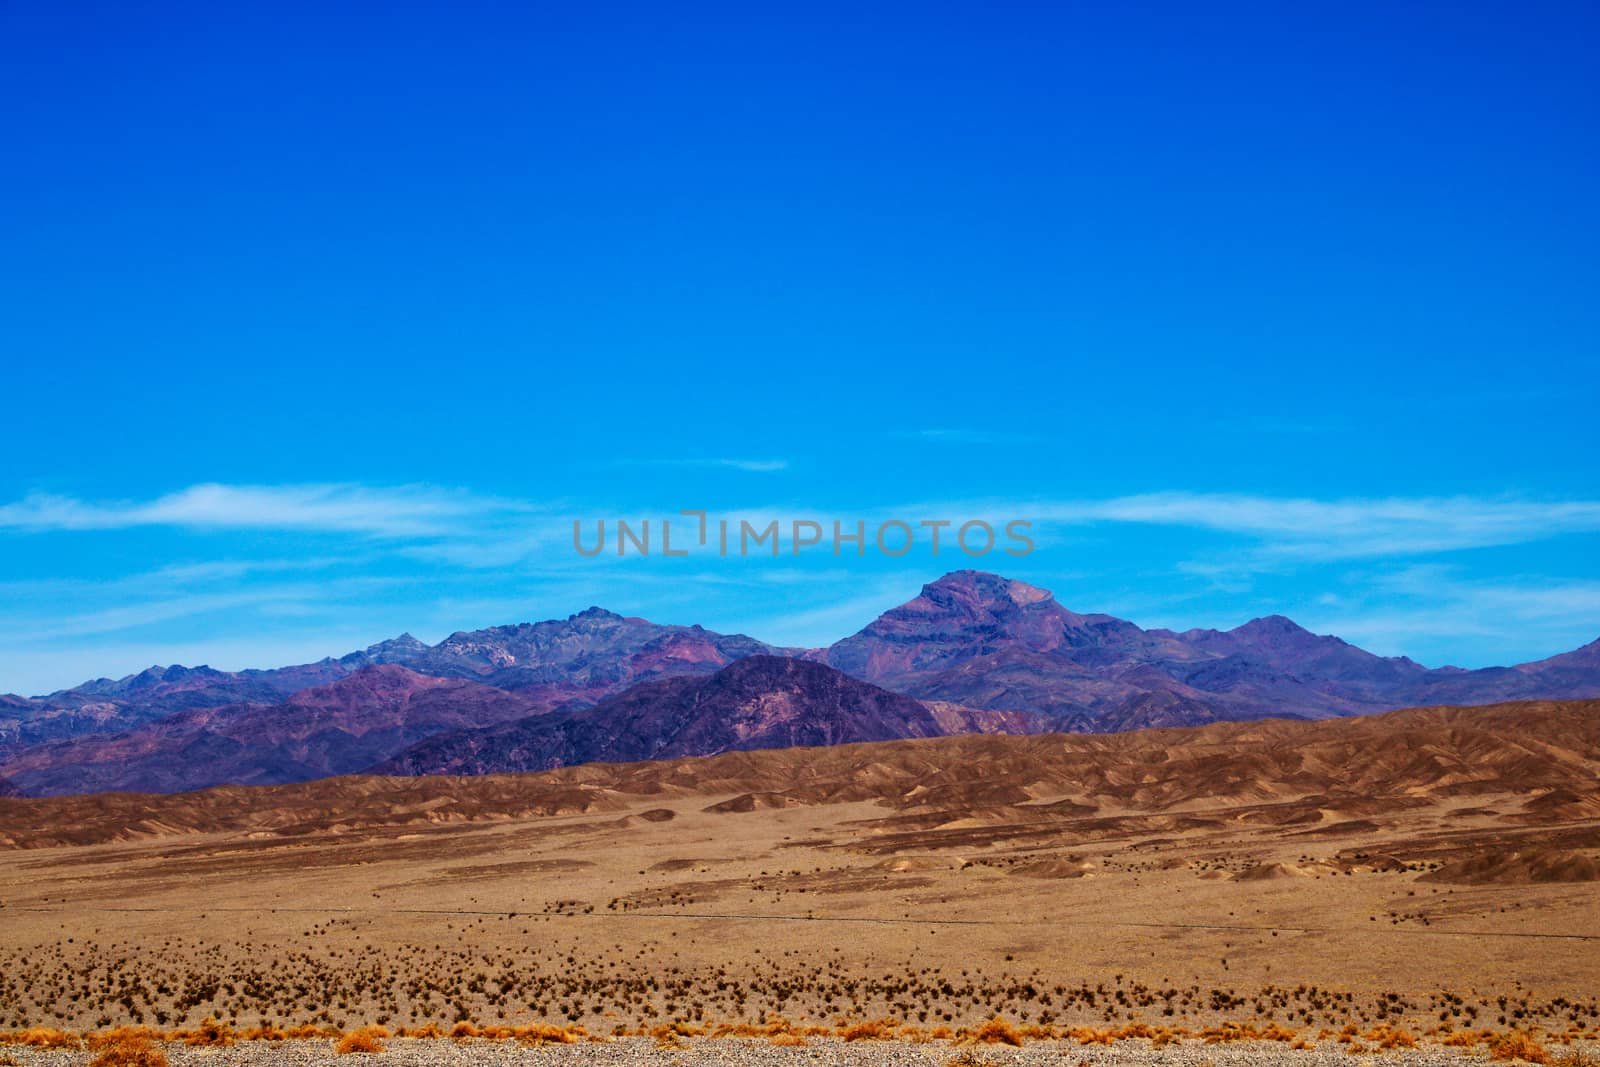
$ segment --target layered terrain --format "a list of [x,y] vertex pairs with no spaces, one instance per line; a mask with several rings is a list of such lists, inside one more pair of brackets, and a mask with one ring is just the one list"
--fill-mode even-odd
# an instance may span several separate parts
[[45,741],[120,732],[183,710],[241,704],[272,705],[301,690],[333,683],[374,665],[397,665],[429,677],[467,680],[494,688],[519,691],[541,711],[568,705],[585,706],[643,680],[666,675],[709,673],[747,655],[778,651],[748,637],[716,634],[697,626],[667,626],[591,608],[566,619],[456,633],[432,647],[406,634],[335,659],[279,669],[224,672],[209,668],[155,667],[120,680],[101,679],[43,697],[0,696],[0,756]]
[[1105,735],[972,735],[569,767],[535,774],[416,778],[350,777],[169,795],[0,799],[0,1026],[253,1023],[585,1025],[591,1032],[785,1019],[828,1026],[892,1016],[908,1027],[974,1026],[997,1013],[1018,1026],[1273,1026],[1312,1042],[1345,1028],[1403,1027],[1416,1036],[1535,1029],[1547,1039],[1600,1024],[1600,701],[1424,709],[1321,722],[1267,721]]
[[179,791],[226,783],[282,783],[366,770],[411,774],[519,772],[591,761],[706,755],[739,749],[988,732],[1103,732],[1279,717],[1310,719],[1358,715],[1423,704],[1480,704],[1511,699],[1568,699],[1600,695],[1600,642],[1540,662],[1484,670],[1430,669],[1403,658],[1383,658],[1273,615],[1228,630],[1146,630],[1113,616],[1070,612],[1044,590],[992,574],[960,570],[925,586],[919,595],[827,649],[787,650],[697,627],[665,626],[592,608],[567,619],[459,633],[431,647],[407,635],[319,664],[230,674],[206,668],[158,667],[116,682],[101,680],[43,698],[0,697],[0,794],[50,795],[101,790]]
[[181,710],[123,732],[38,745],[15,755],[5,766],[17,786],[37,795],[117,790],[176,791],[225,782],[252,784],[292,782],[361,771],[420,740],[441,732],[515,720],[543,712],[543,701],[462,679],[425,676],[394,664],[365,667],[333,683],[302,690],[276,704],[235,704]]
[[538,716],[503,725],[449,733],[411,747],[375,768],[378,772],[401,774],[475,774],[537,770],[599,761],[624,762],[753,749],[838,745],[854,742],[938,736],[947,732],[931,711],[917,700],[864,683],[820,664],[796,659],[757,655],[739,661],[708,677],[672,677],[644,683],[587,710]]
[[824,660],[848,673],[910,695],[982,708],[1021,710],[1053,716],[1059,729],[1119,730],[1278,716],[1313,718],[1360,714],[1426,704],[1473,704],[1515,699],[1565,699],[1600,695],[1600,640],[1572,653],[1519,667],[1478,670],[1429,669],[1403,657],[1379,657],[1332,636],[1316,636],[1281,615],[1256,619],[1229,631],[1145,629],[1105,614],[1079,614],[1062,606],[1045,590],[984,572],[962,571],[925,586],[921,594],[826,650]]

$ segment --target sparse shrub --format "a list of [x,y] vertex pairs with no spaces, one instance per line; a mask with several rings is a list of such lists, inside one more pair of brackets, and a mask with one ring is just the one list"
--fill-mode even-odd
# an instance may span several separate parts
[[164,1040],[162,1032],[151,1027],[139,1026],[124,1026],[87,1035],[84,1042],[91,1051],[101,1051],[131,1041],[154,1042]]
[[155,1046],[147,1036],[134,1033],[124,1035],[106,1044],[90,1062],[89,1067],[168,1067],[168,1060],[164,1052]]
[[512,1035],[520,1044],[535,1046],[551,1043],[568,1044],[575,1043],[585,1033],[581,1027],[567,1028],[545,1024],[536,1024],[528,1026],[516,1027]]
[[231,1027],[213,1018],[208,1017],[195,1029],[182,1032],[182,1038],[185,1044],[192,1047],[227,1047],[235,1044],[237,1034]]
[[1004,1044],[1020,1048],[1024,1043],[1023,1037],[1013,1025],[998,1015],[986,1021],[970,1033],[969,1037],[973,1043],[986,1044]]
[[77,1035],[59,1029],[47,1027],[32,1027],[25,1030],[0,1034],[0,1044],[11,1044],[46,1049],[79,1049],[83,1045]]
[[866,1040],[893,1040],[900,1025],[900,1020],[893,1018],[884,1018],[859,1022],[845,1026],[838,1035],[846,1042]]
[[[1201,1029],[1197,1035],[1208,1044],[1218,1044],[1244,1041],[1265,1040],[1290,1044],[1297,1040],[1299,1032],[1273,1023],[1259,1029],[1253,1025],[1234,1022],[1225,1022],[1219,1025]],[[1355,1039],[1354,1028],[1350,1026],[1337,1040],[1347,1044]]]
[[1511,1031],[1497,1037],[1490,1042],[1489,1049],[1491,1058],[1495,1060],[1518,1060],[1541,1065],[1550,1063],[1549,1051],[1535,1038],[1530,1034],[1522,1031]]
[[1406,1030],[1385,1024],[1378,1027],[1368,1033],[1365,1039],[1375,1042],[1381,1050],[1391,1050],[1397,1048],[1417,1048],[1416,1038]]
[[1493,1033],[1467,1030],[1450,1034],[1442,1039],[1441,1044],[1448,1047],[1455,1047],[1470,1048],[1492,1039]]
[[703,1035],[704,1031],[685,1022],[675,1020],[675,1022],[659,1025],[649,1031],[650,1036],[655,1038],[657,1047],[666,1048],[673,1048],[682,1047],[682,1037]]
[[390,1036],[389,1031],[381,1026],[367,1026],[344,1035],[335,1045],[335,1052],[339,1054],[369,1053],[373,1054],[383,1052],[385,1048],[382,1039]]
[[238,1035],[239,1040],[252,1041],[267,1041],[276,1042],[288,1039],[289,1033],[283,1029],[272,1025],[260,1025],[240,1031]]
[[771,1035],[769,1043],[776,1046],[792,1047],[805,1046],[809,1044],[806,1038],[798,1034],[790,1032],[783,1032]]

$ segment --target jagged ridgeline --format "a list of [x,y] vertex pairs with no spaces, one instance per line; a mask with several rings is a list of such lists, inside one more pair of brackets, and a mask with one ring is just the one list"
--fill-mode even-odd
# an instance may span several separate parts
[[1109,615],[1071,612],[1044,590],[993,574],[961,570],[929,584],[914,598],[826,649],[783,648],[694,626],[663,625],[594,607],[565,619],[457,633],[433,646],[406,635],[339,658],[281,668],[235,672],[173,666],[32,698],[0,697],[0,794],[41,795],[112,790],[175,791],[227,783],[275,784],[371,770],[402,774],[462,773],[541,769],[588,761],[653,759],[755,748],[978,733],[1106,732],[1271,718],[1323,719],[1426,705],[1472,705],[1519,699],[1573,699],[1600,695],[1600,642],[1539,662],[1482,670],[1431,669],[1404,658],[1376,656],[1333,636],[1314,635],[1284,617],[1258,618],[1229,631],[1145,629]]

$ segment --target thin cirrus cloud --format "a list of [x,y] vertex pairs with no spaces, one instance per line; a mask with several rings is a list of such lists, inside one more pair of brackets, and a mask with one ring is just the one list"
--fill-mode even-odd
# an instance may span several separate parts
[[1104,522],[1195,528],[1249,537],[1274,555],[1311,560],[1326,560],[1415,555],[1527,543],[1563,535],[1600,532],[1600,502],[1581,500],[1552,501],[1472,497],[1341,499],[1278,498],[1249,495],[1164,492],[1090,501],[1048,503],[1014,508],[1018,514],[1031,514],[1042,522],[1073,524]]
[[[1448,661],[1509,662],[1516,652],[1532,659],[1592,638],[1600,591],[1594,575],[1491,574],[1443,567],[1450,552],[1600,533],[1600,502],[1506,497],[1313,498],[1177,491],[1081,499],[942,501],[859,510],[778,502],[712,512],[731,523],[888,521],[1032,519],[1040,551],[1028,559],[971,561],[953,551],[896,561],[815,555],[780,568],[703,557],[695,574],[673,568],[677,560],[581,559],[571,550],[572,515],[617,515],[570,501],[512,500],[449,487],[340,484],[232,485],[206,483],[137,501],[36,495],[0,506],[0,535],[15,538],[162,527],[206,535],[162,546],[182,554],[134,575],[28,572],[0,585],[0,643],[13,653],[0,687],[45,689],[97,674],[155,648],[171,647],[166,663],[243,632],[333,653],[346,650],[343,635],[437,629],[559,614],[588,602],[736,628],[782,644],[823,644],[911,594],[930,573],[953,566],[985,566],[1031,580],[1050,577],[1052,563],[1081,557],[1093,577],[1075,579],[1069,592],[1092,608],[1185,625],[1282,609],[1320,629],[1372,644],[1376,650]],[[212,535],[263,530],[318,535],[317,550],[249,559],[257,538]],[[1144,541],[1081,535],[1092,526],[1166,528],[1178,533],[1153,547],[1121,548]],[[1263,572],[1276,574],[1276,591],[1257,580]],[[778,596],[761,586],[794,585]],[[1538,570],[1538,561],[1523,557],[1520,568]]]
[[[114,594],[121,585],[124,603],[78,611],[25,611],[0,617],[0,640],[17,644],[66,639],[77,639],[139,630],[161,624],[209,615],[249,613],[253,617],[268,615],[312,615],[332,604],[353,603],[396,586],[396,579],[378,576],[346,576],[314,583],[299,581],[230,588],[191,586],[158,593],[152,590],[133,591],[131,583],[114,581],[106,585]],[[1,593],[13,583],[0,584]]]
[[706,457],[696,458],[670,458],[656,457],[642,460],[620,461],[619,466],[653,466],[691,468],[727,469],[753,473],[775,473],[787,470],[790,465],[788,460],[777,458]]
[[[988,515],[1032,519],[1042,527],[1112,523],[1196,529],[1242,536],[1273,557],[1311,561],[1418,555],[1533,542],[1563,535],[1600,532],[1600,500],[1529,500],[1511,497],[1408,497],[1324,499],[1172,491],[1093,499],[903,507],[884,511],[920,517]],[[206,482],[146,501],[101,501],[37,494],[0,507],[0,531],[23,532],[110,530],[165,526],[202,530],[279,529],[470,546],[486,540],[495,543],[498,562],[549,547],[554,536],[533,536],[521,518],[558,516],[559,505],[475,494],[466,490],[423,485],[376,487],[349,484],[231,485]],[[666,464],[713,464],[760,472],[785,469],[785,460],[654,460]],[[819,510],[811,507],[774,510],[765,517],[791,518]]]
[[353,484],[239,485],[200,484],[144,502],[91,502],[72,497],[36,494],[0,508],[0,529],[26,532],[112,530],[154,526],[167,526],[197,529],[268,529],[320,531],[392,538],[442,536],[460,528],[467,520],[533,510],[527,504],[428,486],[373,488]]
[[772,473],[786,470],[789,465],[786,460],[778,459],[757,459],[720,458],[709,461],[711,465],[755,473]]
[[1600,582],[1589,580],[1560,580],[1542,576],[1471,577],[1454,568],[1437,564],[1421,564],[1377,574],[1361,575],[1350,594],[1331,597],[1311,609],[1306,621],[1322,632],[1334,633],[1378,652],[1419,654],[1435,650],[1448,660],[1465,639],[1482,639],[1492,646],[1504,640],[1508,632],[1515,632],[1523,643],[1555,651],[1595,639],[1600,629]]

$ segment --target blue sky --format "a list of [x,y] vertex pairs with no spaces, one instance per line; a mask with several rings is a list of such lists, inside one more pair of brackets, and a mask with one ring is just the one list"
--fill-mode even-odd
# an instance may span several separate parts
[[0,442],[0,690],[37,692],[158,662],[264,665],[338,653],[404,630],[435,640],[456,629],[566,615],[590,604],[805,645],[842,637],[963,558],[580,559],[570,549],[570,519],[671,514],[682,507],[772,517],[1034,518],[1039,548],[1026,559],[972,561],[1051,588],[1065,604],[1157,625],[1233,625],[1269,611],[1427,664],[1513,663],[1600,637],[1597,224],[1600,17],[1586,4],[1354,5],[617,6],[476,4],[361,7],[13,3],[0,7],[0,350],[7,387]]

